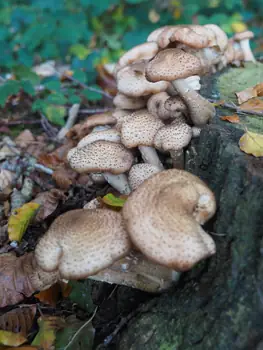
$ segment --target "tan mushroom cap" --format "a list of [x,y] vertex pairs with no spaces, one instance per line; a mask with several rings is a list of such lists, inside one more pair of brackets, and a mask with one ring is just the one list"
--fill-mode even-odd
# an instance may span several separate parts
[[97,141],[80,148],[76,147],[72,149],[68,153],[67,158],[71,168],[79,173],[100,172],[109,172],[113,174],[121,174],[129,170],[132,165],[133,161],[133,157],[132,153],[128,150],[121,144],[119,144],[107,141]]
[[214,196],[210,189],[197,177],[185,171],[175,169],[171,169],[155,174],[138,187],[128,198],[123,208],[123,215],[126,227],[133,243],[148,258],[156,262],[174,269],[177,271],[185,271],[190,269],[201,260],[206,258],[214,254],[216,250],[215,244],[212,238],[204,231],[200,225],[204,223],[215,214],[216,206]]
[[97,126],[104,125],[113,125],[116,123],[116,119],[113,117],[111,112],[106,113],[96,114],[89,117],[88,118],[83,125],[83,126],[86,130],[90,130],[95,127]]
[[70,211],[58,217],[52,224],[46,234],[42,237],[37,245],[35,252],[35,256],[38,264],[43,270],[50,271],[58,270],[60,274],[60,278],[71,279],[78,279],[87,277],[109,266],[122,257],[127,254],[130,248],[130,241],[124,226],[121,214],[112,210],[102,209],[86,210],[88,209],[80,209]]
[[158,130],[154,138],[154,146],[159,150],[164,152],[174,150],[178,150],[182,149],[187,146],[190,142],[192,137],[192,128],[185,123],[178,123],[174,124],[170,124],[163,127]]
[[121,139],[120,134],[117,130],[113,129],[108,129],[106,130],[98,131],[90,133],[80,140],[77,146],[79,148],[83,147],[91,143],[98,141],[107,141],[111,142],[120,143]]
[[130,97],[120,93],[119,93],[114,97],[113,101],[113,105],[114,104],[116,108],[121,109],[129,109],[133,110],[140,109],[146,106],[147,100],[146,98],[142,97]]
[[201,75],[203,70],[200,60],[192,54],[185,52],[179,49],[167,49],[161,51],[156,55],[154,59],[149,62],[146,69],[146,77],[149,81],[156,82],[161,80],[168,81],[172,81],[178,79],[183,79],[193,75]]
[[153,144],[154,137],[158,129],[164,125],[161,120],[158,119],[152,115],[146,110],[141,110],[135,112],[131,114],[129,118],[124,121],[121,128],[121,140],[122,144],[129,148],[133,148],[139,146],[147,146],[151,147]]
[[166,100],[170,97],[167,92],[161,92],[151,96],[148,100],[147,104],[147,108],[149,112],[150,113],[156,117],[161,119],[162,120],[166,120],[170,118],[171,117],[171,113],[165,108],[165,104]]
[[161,171],[158,167],[151,164],[143,163],[139,164],[137,164],[133,165],[129,172],[128,181],[133,191],[147,179],[153,175]]
[[123,122],[131,116],[134,111],[130,110],[116,109],[113,113],[114,118],[118,121],[117,122],[114,126],[115,129],[119,131],[121,131],[121,127]]
[[141,44],[134,47],[121,56],[120,60],[119,58],[118,64],[119,68],[129,65],[137,61],[144,60],[148,60],[154,57],[158,51],[160,49],[159,48],[156,42],[147,42],[142,44]]
[[244,32],[239,32],[234,34],[233,39],[236,41],[241,41],[245,39],[250,39],[254,38],[254,33],[251,31],[242,31]]
[[120,70],[117,75],[117,87],[119,92],[132,97],[137,97],[146,96],[155,93],[161,92],[166,90],[168,86],[168,83],[164,81],[159,81],[156,83],[148,82],[145,76],[145,71],[146,63],[141,62],[139,63],[135,63],[131,65],[125,67]]
[[228,42],[228,38],[225,32],[218,26],[214,24],[207,24],[203,26],[205,27],[204,28],[211,30],[215,35],[215,40],[212,42],[213,46],[218,46],[221,52],[224,52],[227,48]]
[[168,28],[169,28],[174,26],[164,26],[156,29],[152,32],[151,32],[147,38],[147,42],[153,42],[151,41],[157,42],[159,36],[164,30]]
[[173,97],[169,97],[165,102],[164,106],[171,114],[172,112],[174,117],[175,116],[185,114],[187,113],[187,107],[183,101],[181,97],[177,96],[171,96]]

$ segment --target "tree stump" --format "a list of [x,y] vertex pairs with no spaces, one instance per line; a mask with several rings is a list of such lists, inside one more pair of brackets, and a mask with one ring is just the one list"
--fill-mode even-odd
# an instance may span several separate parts
[[199,264],[191,271],[183,275],[180,283],[171,290],[155,299],[154,305],[131,320],[125,330],[121,334],[117,349],[124,350],[205,350],[214,349],[219,350],[254,349],[258,350],[263,348],[263,184],[263,158],[255,158],[242,153],[238,146],[238,141],[243,132],[237,126],[223,124],[217,116],[214,122],[203,130],[199,139],[193,141],[188,150],[186,164],[187,170],[195,174],[205,181],[215,193],[218,207],[216,215],[208,224],[205,229],[212,234],[217,246],[217,252],[215,256]]

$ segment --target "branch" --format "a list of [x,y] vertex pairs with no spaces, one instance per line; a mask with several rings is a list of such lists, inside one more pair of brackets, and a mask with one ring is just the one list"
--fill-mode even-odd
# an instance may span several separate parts
[[83,109],[79,110],[79,113],[84,114],[92,114],[101,113],[108,112],[113,110],[113,108],[104,107],[106,108],[102,108],[88,109],[90,108],[86,109]]
[[[222,106],[223,107],[236,111],[237,113],[244,114],[250,114],[259,116],[263,117],[263,112],[259,112],[251,110],[246,110],[241,108],[237,106],[233,103],[220,103],[218,107]],[[209,99],[209,102],[217,104],[220,101]]]
[[57,135],[57,139],[59,140],[62,140],[65,136],[67,133],[75,123],[77,118],[80,106],[80,104],[74,104],[69,110],[68,114],[68,118],[66,123],[64,127],[63,126]]

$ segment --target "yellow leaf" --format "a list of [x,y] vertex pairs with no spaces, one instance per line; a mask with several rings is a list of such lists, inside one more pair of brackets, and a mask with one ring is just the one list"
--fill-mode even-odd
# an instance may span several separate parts
[[240,109],[244,110],[248,110],[258,112],[262,112],[263,110],[263,101],[257,98],[253,98],[240,105]]
[[180,8],[176,8],[173,13],[173,17],[176,19],[179,19],[180,18],[182,13],[181,14],[181,9]]
[[40,205],[37,203],[30,202],[25,204],[21,207],[13,211],[8,221],[8,231],[9,239],[12,241],[21,241],[22,238],[30,222],[31,221]]
[[240,32],[246,31],[247,29],[247,28],[246,24],[240,21],[236,21],[238,22],[233,22],[231,25],[233,31],[237,33]]
[[110,206],[117,207],[123,207],[124,203],[126,202],[126,198],[122,198],[114,196],[112,193],[110,193],[106,195],[102,198],[102,201],[106,204]]
[[19,333],[15,333],[7,331],[1,330],[0,331],[0,344],[2,345],[13,346],[15,347],[20,345],[26,342],[27,340],[24,336]]
[[263,157],[263,134],[259,134],[248,131],[240,138],[239,143],[240,149],[244,152],[248,154],[251,154],[256,157]]
[[50,350],[54,348],[54,344],[56,337],[56,333],[57,331],[65,326],[65,322],[64,319],[56,316],[48,316],[46,317],[41,317],[38,319],[39,331],[33,341],[31,345],[40,347],[41,349],[46,350]]

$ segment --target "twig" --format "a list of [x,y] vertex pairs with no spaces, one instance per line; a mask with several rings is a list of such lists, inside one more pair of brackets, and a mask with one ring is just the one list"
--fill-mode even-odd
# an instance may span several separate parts
[[38,163],[37,162],[34,166],[35,169],[43,172],[49,175],[52,175],[54,171],[53,170],[49,168],[44,166],[44,165]]
[[40,124],[41,122],[41,120],[32,120],[34,121],[27,120],[11,121],[5,121],[1,120],[0,123],[1,126],[8,126],[24,124]]
[[63,126],[57,135],[57,139],[59,140],[62,140],[65,136],[71,127],[75,124],[78,114],[80,106],[80,104],[74,104],[69,110],[68,114],[68,118],[66,123],[64,127]]
[[55,128],[50,124],[48,120],[45,116],[45,115],[41,113],[41,124],[48,137],[55,138],[57,134],[57,129]]
[[98,93],[106,97],[107,98],[112,100],[114,98],[111,95],[104,91],[93,87],[91,87],[71,76],[67,74],[62,75],[67,78],[69,80],[75,83],[84,89],[90,90],[90,91]]
[[99,306],[97,306],[94,311],[92,315],[89,320],[82,325],[76,332],[70,341],[66,346],[64,349],[65,350],[66,350],[71,346],[75,339],[82,330],[83,329],[91,322],[95,315],[97,311],[98,307]]
[[79,110],[79,113],[82,114],[89,114],[102,113],[106,112],[111,111],[114,109],[112,108],[105,107],[105,108],[89,109],[83,109]]
[[[233,110],[234,110],[238,113],[243,114],[250,114],[259,116],[263,117],[263,112],[259,112],[251,110],[248,110],[242,109],[234,104],[228,103],[221,103],[217,106],[220,107],[220,106],[223,107]],[[210,102],[215,104],[220,101],[209,99]]]

